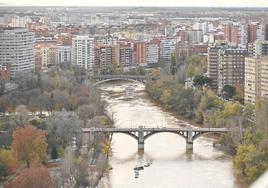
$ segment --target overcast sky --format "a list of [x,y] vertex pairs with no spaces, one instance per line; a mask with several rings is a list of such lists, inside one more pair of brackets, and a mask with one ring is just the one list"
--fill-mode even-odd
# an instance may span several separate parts
[[21,6],[24,5],[30,5],[61,6],[194,6],[217,7],[268,7],[268,0],[0,0],[0,4],[13,5]]

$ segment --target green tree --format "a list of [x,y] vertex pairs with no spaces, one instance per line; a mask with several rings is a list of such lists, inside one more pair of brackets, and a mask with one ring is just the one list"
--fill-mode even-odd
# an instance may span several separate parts
[[230,85],[225,85],[222,90],[223,97],[227,99],[229,99],[233,98],[234,95],[235,97],[236,92],[235,87],[234,87]]
[[202,86],[206,85],[210,86],[212,82],[212,79],[207,77],[207,76],[200,75],[196,75],[193,80],[193,83],[195,87],[204,87]]
[[173,54],[172,56],[171,63],[170,71],[173,76],[174,80],[175,79],[175,75],[177,72],[178,66],[179,64],[177,56]]

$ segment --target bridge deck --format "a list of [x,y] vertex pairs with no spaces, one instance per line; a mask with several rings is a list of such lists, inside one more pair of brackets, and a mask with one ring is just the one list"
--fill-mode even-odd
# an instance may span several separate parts
[[103,79],[118,78],[125,78],[140,79],[146,79],[147,77],[148,76],[138,75],[94,75],[96,76],[92,76],[92,78],[97,79]]
[[140,131],[149,132],[174,132],[185,131],[202,132],[227,132],[231,131],[227,128],[167,128],[163,127],[161,128],[84,128],[81,130],[85,133],[96,132],[136,132]]

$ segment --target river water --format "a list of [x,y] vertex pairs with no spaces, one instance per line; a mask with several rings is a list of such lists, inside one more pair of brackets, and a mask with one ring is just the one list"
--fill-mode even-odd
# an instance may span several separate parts
[[[194,141],[194,145],[193,154],[186,152],[186,146],[185,139],[175,134],[169,133],[159,133],[145,140],[145,148],[144,153],[137,152],[137,141],[131,137],[123,134],[114,134],[112,141],[112,153],[109,159],[109,163],[112,168],[105,176],[100,183],[99,188],[238,188],[233,172],[231,158],[219,150],[213,147],[213,138],[205,137],[200,137]],[[108,113],[114,117],[116,126],[121,127],[136,127],[140,126],[151,127],[178,127],[178,123],[183,121],[166,111],[149,100],[145,92],[143,84],[118,82],[102,85],[103,97],[108,103],[107,109]],[[136,179],[133,168],[137,165],[143,165],[149,162],[153,163],[149,167],[145,167],[144,170],[139,171],[139,175]],[[125,93],[125,88],[130,86],[135,88],[135,98],[129,98]]]

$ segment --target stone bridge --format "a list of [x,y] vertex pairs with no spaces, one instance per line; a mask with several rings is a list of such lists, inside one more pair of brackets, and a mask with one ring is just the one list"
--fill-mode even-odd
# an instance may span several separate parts
[[164,127],[160,128],[146,128],[142,126],[137,127],[139,128],[83,128],[83,133],[88,133],[92,134],[97,133],[120,133],[128,135],[134,138],[138,143],[138,150],[144,150],[144,144],[146,139],[156,134],[161,133],[173,133],[178,135],[182,137],[186,140],[186,149],[189,150],[193,150],[193,141],[199,137],[199,136],[210,133],[219,133],[221,134],[230,132],[231,131],[227,128],[194,128],[190,127],[186,128],[168,128]]
[[145,83],[147,79],[148,80],[155,80],[160,78],[158,77],[153,77],[141,75],[94,75],[96,76],[92,76],[91,78],[94,82],[93,86],[96,86],[105,82],[112,81],[123,80],[128,81],[132,81],[136,82]]

